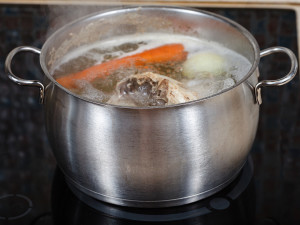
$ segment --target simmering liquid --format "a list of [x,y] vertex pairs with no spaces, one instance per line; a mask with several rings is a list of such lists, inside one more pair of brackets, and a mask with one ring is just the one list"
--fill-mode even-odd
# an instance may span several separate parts
[[[83,79],[76,80],[76,87],[69,87],[69,89],[75,93],[91,100],[104,103],[109,102],[112,96],[116,94],[117,84],[132,75],[144,74],[150,72],[168,77],[177,81],[182,88],[181,93],[187,91],[195,94],[199,99],[210,96],[233,86],[238,81],[247,74],[251,67],[251,63],[244,57],[239,54],[216,43],[187,36],[170,34],[157,33],[153,34],[134,35],[117,37],[111,40],[102,41],[86,46],[80,47],[64,56],[61,60],[61,63],[54,68],[52,72],[55,79],[57,79],[77,73],[99,64],[106,63],[113,68],[117,63],[108,64],[115,60],[137,55],[146,51],[167,45],[178,44],[182,45],[187,54],[185,60],[176,60],[152,62],[148,64],[146,62],[141,66],[137,66],[137,63],[132,62],[132,65],[122,65],[122,60],[118,63],[118,67],[110,69],[105,75],[97,76],[91,80]],[[151,106],[148,101],[143,102],[138,102],[135,106]],[[143,91],[142,94],[150,94]],[[126,105],[124,102],[120,104]]]

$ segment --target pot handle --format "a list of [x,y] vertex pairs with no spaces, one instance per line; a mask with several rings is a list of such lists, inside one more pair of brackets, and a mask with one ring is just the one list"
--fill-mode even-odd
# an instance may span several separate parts
[[5,72],[10,80],[19,85],[21,85],[39,87],[40,91],[40,97],[39,101],[42,105],[44,98],[44,86],[40,81],[34,80],[27,80],[20,78],[13,73],[11,69],[11,63],[14,56],[18,53],[23,51],[27,51],[39,54],[41,53],[41,50],[37,48],[33,47],[25,46],[21,46],[12,50],[8,55],[5,62]]
[[291,81],[295,76],[297,72],[298,66],[297,58],[296,57],[293,52],[289,49],[284,47],[276,46],[278,47],[273,47],[265,49],[260,52],[260,56],[261,58],[265,56],[269,55],[273,53],[284,53],[288,55],[291,61],[291,68],[288,74],[282,78],[275,80],[263,80],[257,83],[255,87],[255,95],[256,101],[259,105],[262,103],[261,92],[261,87],[272,86],[280,86],[285,84]]

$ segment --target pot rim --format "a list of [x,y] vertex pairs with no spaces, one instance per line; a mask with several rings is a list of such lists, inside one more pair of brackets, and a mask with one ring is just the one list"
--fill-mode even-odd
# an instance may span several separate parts
[[[109,9],[90,14],[75,20],[67,24],[60,28],[51,35],[45,42],[41,50],[40,59],[40,64],[45,74],[49,80],[61,89],[66,92],[70,95],[81,100],[98,105],[111,107],[115,108],[136,109],[148,109],[146,110],[157,109],[171,108],[178,107],[198,103],[216,97],[237,87],[249,78],[254,72],[258,66],[260,59],[260,53],[259,46],[256,40],[253,36],[248,30],[238,23],[230,19],[215,13],[210,12],[203,10],[186,7],[157,6],[130,6],[128,7],[122,7],[111,9]],[[111,14],[127,12],[132,12],[144,10],[174,11],[192,14],[198,14],[218,20],[229,25],[238,31],[247,38],[252,46],[254,53],[254,60],[250,69],[247,74],[234,85],[233,86],[215,94],[206,97],[191,101],[172,105],[162,106],[140,107],[126,106],[114,105],[106,103],[98,102],[93,100],[76,94],[64,87],[55,80],[48,70],[46,64],[45,55],[46,49],[51,48],[50,44],[55,37],[60,33],[67,28],[75,25],[81,22],[86,22],[90,20],[94,20],[95,18],[100,17],[99,18],[111,15]]]

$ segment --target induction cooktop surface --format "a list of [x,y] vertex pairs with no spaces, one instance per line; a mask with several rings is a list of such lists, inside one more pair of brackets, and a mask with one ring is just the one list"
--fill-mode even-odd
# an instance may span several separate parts
[[[38,101],[38,92],[36,88],[21,87],[10,82],[4,72],[4,60],[9,51],[18,46],[27,45],[41,48],[49,33],[62,24],[60,19],[64,17],[61,9],[65,8],[70,12],[80,9],[82,13],[98,11],[96,6],[59,6],[56,14],[50,13],[51,7],[27,5],[0,5],[0,94],[0,224],[11,225],[20,224],[24,225],[85,224],[228,224],[300,224],[300,139],[299,80],[298,76],[290,83],[280,87],[262,88],[263,103],[260,107],[260,119],[257,134],[248,161],[239,176],[226,188],[217,194],[198,202],[184,206],[161,209],[147,210],[115,206],[95,200],[81,193],[73,187],[66,184],[63,175],[57,166],[46,135],[43,117],[43,108]],[[292,10],[268,9],[219,9],[207,8],[207,10],[223,15],[241,24],[254,35],[261,49],[274,46],[283,46],[289,48],[298,55],[296,13]],[[260,79],[275,79],[283,76],[289,71],[290,63],[286,55],[277,54],[262,58],[260,65]],[[38,57],[32,54],[19,54],[13,62],[13,70],[24,78],[42,80],[43,75],[39,66]],[[65,19],[70,21],[76,18],[76,13]]]

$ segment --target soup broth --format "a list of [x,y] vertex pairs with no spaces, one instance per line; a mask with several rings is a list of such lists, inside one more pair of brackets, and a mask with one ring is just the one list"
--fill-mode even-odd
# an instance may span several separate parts
[[[111,40],[102,41],[86,46],[80,47],[64,56],[61,60],[60,64],[55,67],[52,72],[55,79],[64,86],[76,94],[97,102],[122,105],[137,106],[151,106],[173,104],[208,97],[231,87],[237,82],[244,77],[251,68],[251,64],[246,58],[235,52],[216,43],[183,35],[156,33],[148,34],[124,36],[117,37]],[[168,102],[168,96],[175,93],[184,96],[196,96],[187,98]],[[172,50],[181,46],[184,51],[172,53]],[[72,80],[72,85],[67,85],[60,81],[67,80]],[[132,87],[133,83],[138,86],[132,96]],[[160,93],[166,89],[168,90],[162,98]],[[121,99],[130,95],[130,101]],[[144,88],[152,83],[150,89]],[[155,97],[158,101],[148,100]],[[119,98],[122,100],[114,101],[110,100]],[[141,99],[138,95],[146,96]],[[148,77],[155,77],[152,80]],[[174,55],[179,53],[178,57]],[[159,53],[159,57],[155,55]],[[127,89],[124,89],[124,84]]]

